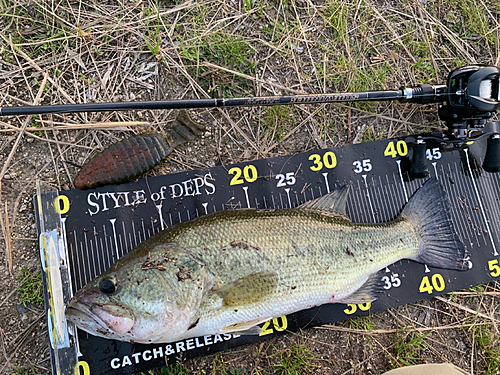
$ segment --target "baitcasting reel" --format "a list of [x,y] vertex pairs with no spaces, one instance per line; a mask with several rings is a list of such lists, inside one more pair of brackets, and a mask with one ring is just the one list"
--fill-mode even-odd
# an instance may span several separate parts
[[[415,141],[413,147],[413,157],[409,173],[411,177],[425,177],[428,173],[425,160],[426,156],[426,141],[434,141],[451,147],[464,147],[487,136],[487,144],[482,167],[487,172],[500,172],[500,122],[488,122],[494,112],[500,108],[500,68],[493,66],[486,66],[476,65],[459,68],[450,73],[446,85],[439,86],[419,85],[427,94],[423,96],[422,103],[440,102],[444,101],[444,104],[440,104],[438,112],[440,119],[447,124],[448,130],[444,133],[419,136]],[[402,101],[412,101],[411,98]]]

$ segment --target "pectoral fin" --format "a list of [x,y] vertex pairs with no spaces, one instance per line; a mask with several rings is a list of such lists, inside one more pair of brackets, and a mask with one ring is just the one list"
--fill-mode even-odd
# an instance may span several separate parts
[[278,282],[278,275],[274,272],[260,272],[242,277],[233,283],[211,292],[223,298],[222,307],[231,308],[236,308],[260,302],[271,296],[275,292]]
[[257,325],[263,323],[271,318],[268,317],[264,318],[260,318],[244,322],[233,324],[223,328],[220,333],[237,333],[243,335],[257,335],[262,332],[262,328]]

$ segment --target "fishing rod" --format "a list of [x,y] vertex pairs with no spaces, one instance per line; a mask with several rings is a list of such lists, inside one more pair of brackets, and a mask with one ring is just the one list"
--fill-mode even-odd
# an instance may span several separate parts
[[[394,101],[409,102],[423,104],[446,101],[455,102],[461,102],[460,97],[466,96],[469,101],[476,101],[479,109],[484,107],[486,99],[491,99],[487,92],[493,88],[493,84],[487,83],[498,79],[500,71],[497,67],[475,66],[457,69],[453,73],[453,82],[459,79],[463,80],[463,74],[470,76],[468,93],[460,92],[461,87],[454,84],[450,86],[450,77],[448,85],[439,85],[421,84],[411,87],[403,87],[398,90],[316,94],[309,94],[286,96],[251,97],[231,98],[195,99],[162,101],[126,102],[79,104],[6,107],[0,108],[0,116],[45,114],[114,111],[137,110],[184,109],[226,107],[259,106],[347,102],[370,101]],[[479,78],[479,82],[473,93],[472,84]],[[494,106],[498,109],[499,102],[497,97]],[[475,74],[470,73],[475,70]]]
[[[162,101],[128,102],[52,105],[6,107],[0,108],[0,116],[49,114],[136,110],[189,109],[202,108],[257,106],[327,103],[373,101],[393,101],[408,102],[422,104],[447,102],[447,106],[440,110],[440,117],[449,123],[449,127],[463,128],[458,122],[466,121],[466,125],[477,125],[484,119],[489,118],[493,112],[500,108],[499,90],[500,68],[493,66],[486,66],[476,65],[459,68],[451,72],[445,85],[420,84],[412,87],[402,87],[397,90],[295,95],[289,96],[248,97],[234,98],[194,99]],[[464,134],[457,133],[456,136],[463,137]]]
[[127,102],[80,104],[9,107],[0,108],[0,116],[65,113],[115,111],[136,110],[188,109],[203,108],[230,107],[259,106],[298,104],[330,103],[366,101],[391,101],[395,100],[422,103],[432,102],[438,98],[444,100],[446,94],[444,85],[433,86],[428,84],[414,87],[390,91],[379,91],[344,93],[309,94],[286,96],[249,97],[233,98],[193,99],[161,101]]
[[[419,84],[411,87],[402,87],[398,90],[296,95],[286,96],[196,99],[160,101],[102,103],[7,107],[0,108],[0,116],[90,112],[140,110],[182,109],[282,105],[375,101],[396,101],[422,104],[441,103],[438,110],[439,118],[447,123],[448,131],[439,137],[431,136],[420,136],[415,144],[415,159],[424,161],[425,155],[425,140],[437,140],[460,147],[472,136],[473,132],[484,127],[492,114],[500,108],[500,70],[497,66],[473,65],[456,69],[449,74],[446,85]],[[480,137],[489,136],[484,169],[491,172],[500,171],[500,121],[497,131],[481,132]],[[423,161],[417,165],[424,165]],[[475,135],[475,140],[480,136]]]

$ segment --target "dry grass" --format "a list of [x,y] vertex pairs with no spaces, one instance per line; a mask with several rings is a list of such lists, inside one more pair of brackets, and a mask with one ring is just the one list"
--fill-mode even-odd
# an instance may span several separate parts
[[[134,1],[67,2],[0,0],[0,106],[220,97],[274,95],[392,88],[422,82],[444,82],[449,71],[463,64],[481,63],[500,65],[500,3],[495,0],[424,0],[382,1],[376,0],[272,1],[268,0],[159,2],[138,0]],[[341,324],[332,330],[316,329],[185,364],[193,371],[222,374],[241,366],[242,374],[284,371],[283,364],[296,364],[291,357],[303,353],[310,365],[299,366],[297,372],[336,373],[379,373],[410,360],[416,363],[451,361],[470,372],[495,374],[499,372],[498,341],[481,339],[491,333],[498,335],[498,283],[483,287],[485,293],[455,294],[455,301],[433,300],[394,309],[372,316],[368,330]],[[62,160],[81,165],[106,145],[149,128],[162,132],[175,117],[173,111],[145,111],[141,112],[90,113],[7,118],[0,118],[1,216],[10,219],[10,234],[3,228],[12,245],[13,275],[9,274],[7,263],[0,271],[3,281],[0,337],[3,372],[17,364],[32,365],[35,373],[48,372],[47,344],[43,327],[21,324],[16,308],[16,276],[24,266],[38,267],[30,198],[34,192],[35,176],[58,189],[70,189],[77,169]],[[441,128],[434,105],[366,104],[298,106],[278,110],[271,108],[196,110],[195,115],[209,127],[204,139],[174,153],[168,163],[152,173],[164,173],[223,162],[241,161],[351,143],[365,124],[364,140]],[[8,254],[2,250],[3,263],[8,262]]]

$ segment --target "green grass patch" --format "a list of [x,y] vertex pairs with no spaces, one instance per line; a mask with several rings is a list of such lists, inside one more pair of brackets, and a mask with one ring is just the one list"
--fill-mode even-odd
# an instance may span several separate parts
[[[206,62],[240,73],[251,76],[255,76],[255,44],[248,39],[248,30],[243,26],[229,20],[220,22],[215,25],[211,22],[221,9],[205,2],[200,2],[193,8],[185,12],[182,18],[175,24],[175,31],[172,38],[174,43],[178,48],[188,74],[212,97],[227,97],[250,96],[254,95],[254,85],[252,81],[232,73],[203,65]],[[260,1],[247,2],[246,7],[260,7]]]
[[[33,115],[31,119],[31,126],[37,128],[41,128],[42,126],[42,124],[36,120],[40,119],[39,118],[39,115]],[[35,130],[37,131],[33,131],[33,134],[37,136],[42,137],[44,133],[40,130]],[[45,92],[45,89],[44,90]]]
[[196,77],[201,86],[215,97],[233,97],[246,95],[250,95],[252,87],[247,80],[236,75],[224,71],[216,70],[203,66],[203,60],[241,73],[253,76],[255,72],[255,63],[251,61],[254,50],[246,39],[239,35],[229,33],[221,29],[208,35],[204,36],[188,41],[182,41],[180,47],[183,55],[188,61],[187,68],[189,74]]
[[419,363],[421,358],[421,352],[425,350],[428,346],[425,342],[425,338],[431,333],[422,334],[415,332],[407,333],[407,326],[397,332],[395,335],[396,342],[394,346],[394,352],[397,363],[392,360],[393,369],[403,365],[408,366],[414,365]]
[[266,107],[264,116],[263,117],[263,129],[261,135],[261,140],[270,140],[275,139],[281,141],[285,134],[286,130],[290,128],[290,126],[296,124],[296,119],[292,115],[293,108],[289,106],[272,106],[270,107]]
[[[494,332],[494,327],[489,324],[475,324],[465,329],[470,333],[473,344],[474,343],[477,355],[483,359],[485,363],[485,371],[482,373],[489,375],[496,375],[500,374],[500,338]],[[473,323],[477,321],[477,317],[476,316],[472,322]]]
[[483,293],[485,288],[484,287],[483,285],[477,285],[479,286],[470,287],[469,290],[473,292],[482,293]]
[[365,315],[367,316],[360,316],[355,318],[349,319],[348,323],[349,327],[349,328],[354,329],[372,331],[375,329],[375,324],[372,323],[369,315]]
[[149,51],[159,60],[162,58],[159,55],[160,46],[162,41],[160,33],[161,26],[160,17],[160,13],[156,7],[151,6],[143,8],[143,11],[146,17],[153,17],[148,20],[145,32],[143,34],[144,40]]
[[23,369],[22,366],[18,365],[16,366],[14,366],[13,369],[14,372],[11,373],[11,375],[46,375],[46,373],[42,373],[42,374],[38,372],[32,367],[29,369]]
[[189,369],[181,363],[175,363],[168,366],[164,366],[158,369],[152,370],[150,370],[146,373],[141,373],[141,375],[186,375],[189,373]]
[[41,274],[41,270],[32,271],[26,268],[23,268],[17,278],[22,284],[18,289],[18,293],[20,297],[20,304],[32,304],[40,306],[44,304],[43,293],[42,281]]
[[[470,286],[469,291],[479,293],[483,293],[485,288],[484,287],[483,285],[479,285],[477,286],[471,287]],[[474,297],[473,298],[472,296],[467,299],[467,303],[471,303],[473,301]]]
[[[24,51],[29,55],[34,58],[50,53],[54,56],[62,52],[68,41],[64,38],[74,34],[74,30],[70,29],[75,20],[69,20],[67,24],[55,21],[53,16],[47,13],[37,2],[22,4],[20,3],[15,6],[11,6],[1,7],[2,15],[3,19],[7,21],[5,27],[2,31],[11,38],[13,44],[24,44]],[[61,10],[57,15],[59,19],[72,18],[72,16]],[[9,3],[5,0],[4,4]]]
[[310,362],[316,359],[305,346],[293,344],[291,349],[287,349],[276,354],[278,357],[278,363],[271,366],[282,374],[289,375],[298,375],[306,373],[314,373],[314,369],[320,367]]
[[432,83],[436,82],[436,78],[438,77],[438,72],[436,72],[432,63],[429,59],[421,58],[417,63],[413,65],[413,69],[417,78],[419,83]]
[[361,140],[363,142],[367,142],[374,141],[382,139],[386,137],[385,131],[381,131],[375,130],[373,126],[366,126],[362,135]]
[[487,33],[493,28],[493,24],[490,24],[489,17],[490,17],[482,3],[474,0],[461,0],[459,3],[464,19],[463,32],[469,37],[475,34],[483,36],[491,43],[498,43],[495,33]]
[[217,353],[215,356],[214,362],[212,364],[212,373],[216,373],[214,372],[219,371],[223,374],[227,374],[224,361],[221,353]]
[[349,6],[343,1],[337,0],[330,0],[325,3],[325,9],[324,13],[325,19],[326,24],[331,27],[331,37],[333,43],[339,43],[345,40],[346,37],[348,37],[348,20],[347,16],[351,10]]
[[[349,328],[357,330],[373,331],[375,329],[375,325],[376,324],[372,323],[370,315],[366,315],[364,316],[360,316],[355,318],[349,319],[348,324]],[[374,341],[373,340],[371,336],[366,336],[366,339],[370,342]]]

